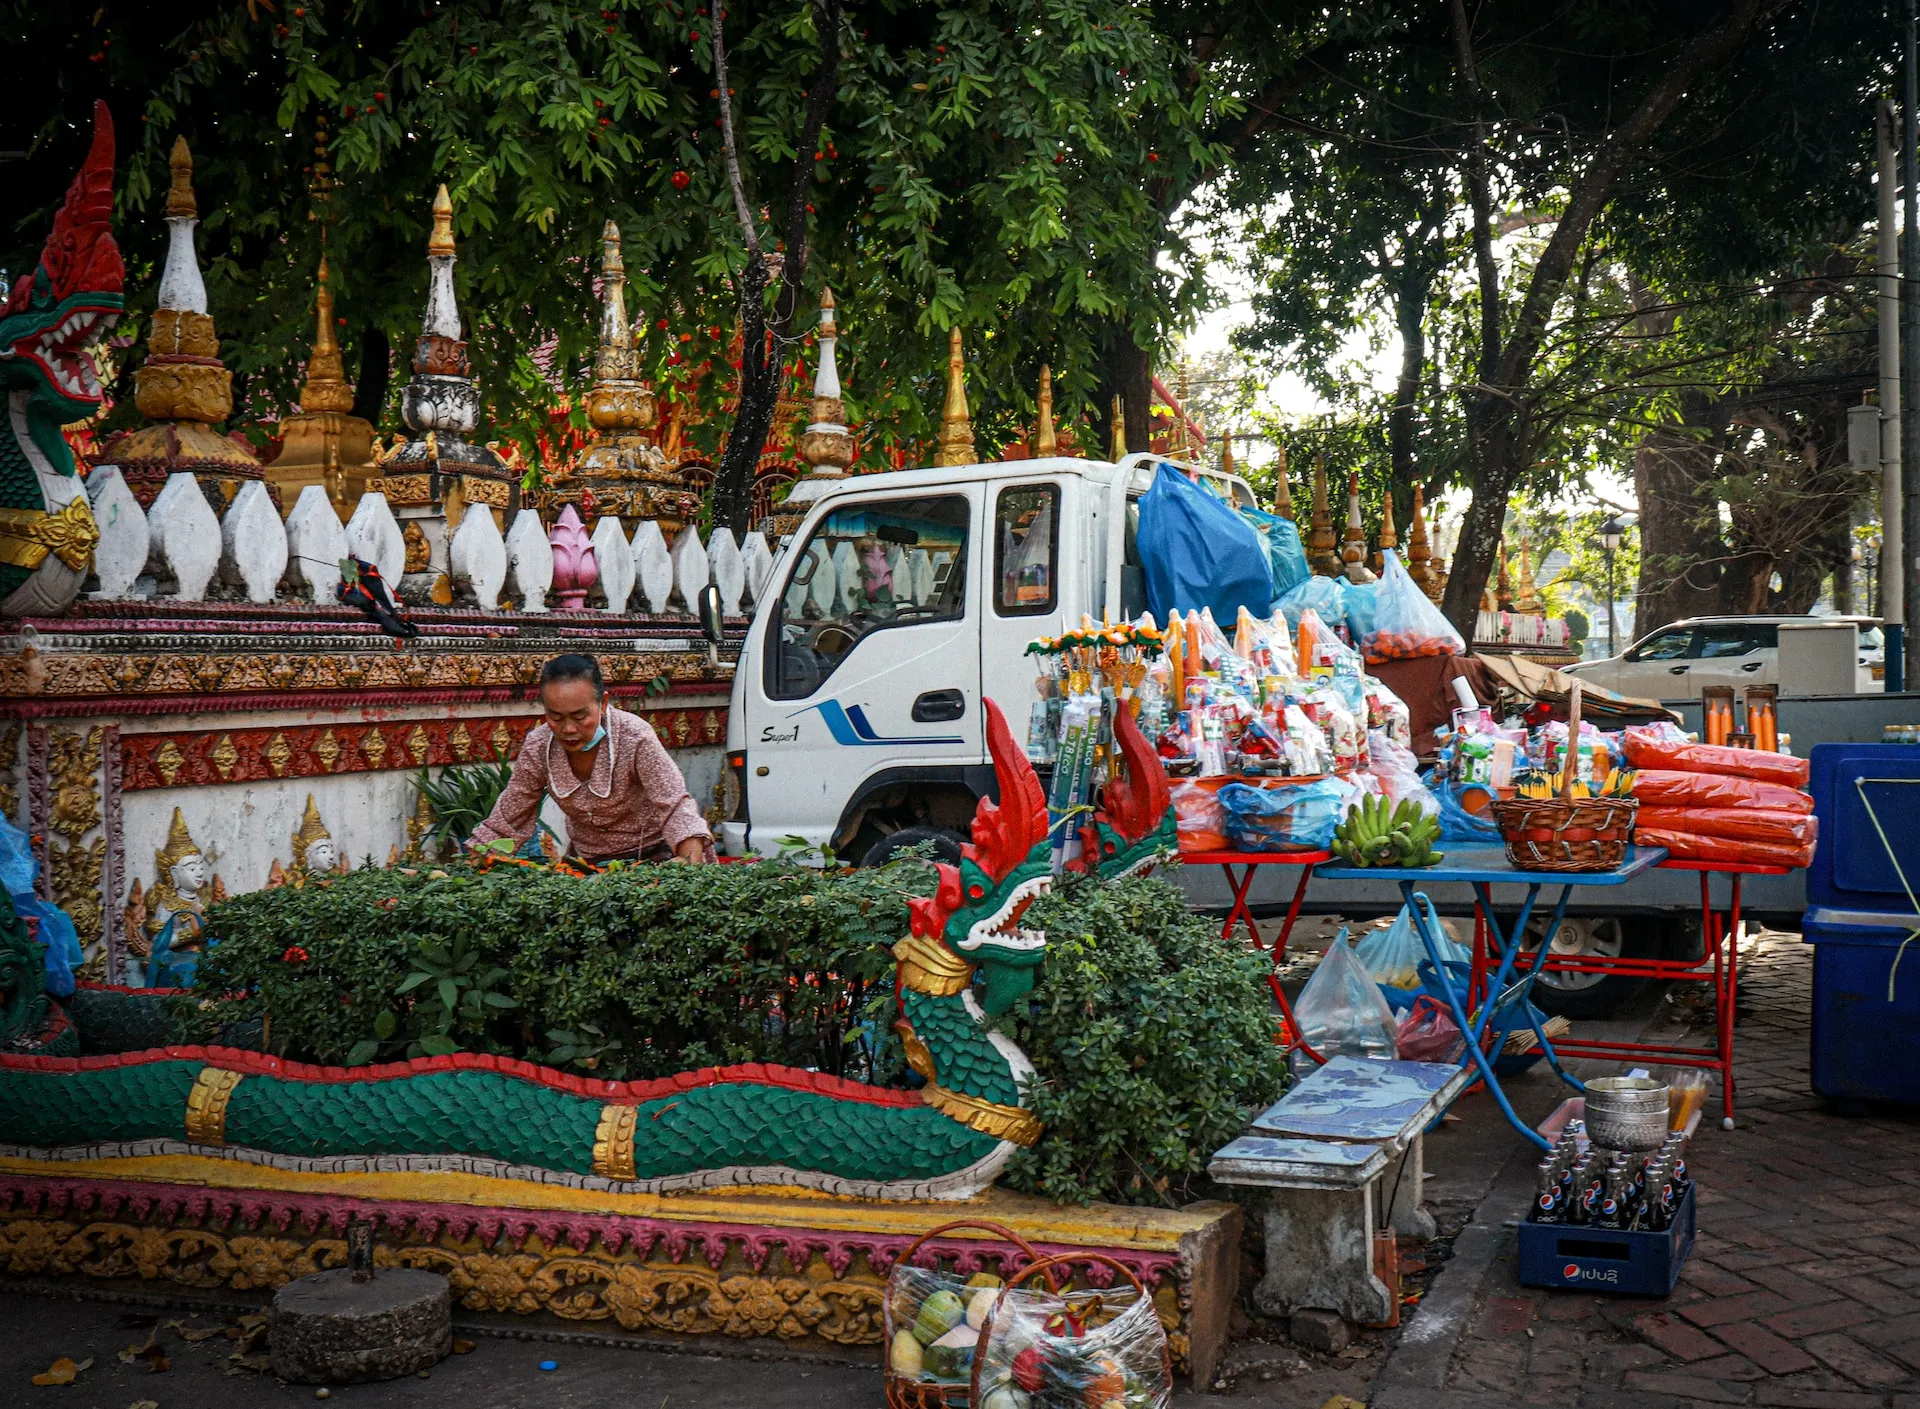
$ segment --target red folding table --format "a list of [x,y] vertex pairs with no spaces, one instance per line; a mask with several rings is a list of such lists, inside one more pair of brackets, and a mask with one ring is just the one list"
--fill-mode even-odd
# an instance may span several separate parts
[[1181,851],[1180,856],[1185,865],[1221,865],[1233,900],[1222,930],[1222,940],[1234,940],[1236,929],[1244,925],[1256,949],[1265,950],[1246,899],[1259,867],[1273,865],[1298,867],[1299,875],[1285,918],[1272,946],[1268,982],[1286,1020],[1285,1050],[1301,1049],[1318,1064],[1326,1061],[1304,1041],[1277,972],[1284,962],[1287,941],[1299,915],[1314,867],[1333,858],[1327,849],[1291,852]]
[[[1555,1039],[1555,1048],[1562,1056],[1636,1060],[1652,1065],[1695,1066],[1722,1074],[1723,1125],[1733,1129],[1734,1093],[1733,1044],[1743,877],[1747,875],[1785,875],[1789,867],[1669,858],[1658,863],[1658,869],[1699,873],[1703,924],[1703,956],[1698,960],[1547,955],[1543,971],[1646,978],[1711,984],[1716,1006],[1716,1040],[1711,1048],[1562,1037]],[[1475,1001],[1482,994],[1487,956],[1481,926],[1476,922],[1474,953]],[[1712,906],[1711,878],[1723,873],[1730,881],[1730,904],[1724,915]]]

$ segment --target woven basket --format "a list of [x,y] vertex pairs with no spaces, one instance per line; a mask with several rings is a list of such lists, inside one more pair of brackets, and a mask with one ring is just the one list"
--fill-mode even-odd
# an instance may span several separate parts
[[[894,1275],[890,1274],[888,1291],[886,1329],[881,1348],[885,1397],[888,1409],[962,1409],[970,1403],[970,1382],[947,1383],[908,1378],[894,1373],[891,1362],[892,1323],[891,1312],[895,1296]],[[982,1220],[956,1220],[928,1230],[906,1247],[894,1261],[894,1273],[911,1266],[913,1257],[933,1238],[962,1229],[989,1232],[1019,1251],[1025,1270],[1047,1260],[1016,1232],[998,1223]],[[1051,1269],[1046,1273],[1049,1286],[1055,1285]],[[1008,1265],[1003,1258],[1003,1272]]]
[[[1509,861],[1519,870],[1549,872],[1595,872],[1615,869],[1624,862],[1638,801],[1632,797],[1577,799],[1515,799],[1496,801],[1490,809],[1502,836]],[[1581,834],[1573,838],[1566,835],[1569,831]]]

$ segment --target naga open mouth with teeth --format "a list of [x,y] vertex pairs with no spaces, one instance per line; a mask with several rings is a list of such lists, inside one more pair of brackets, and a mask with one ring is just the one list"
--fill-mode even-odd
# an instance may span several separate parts
[[0,313],[0,391],[6,396],[6,414],[0,428],[0,615],[62,612],[77,595],[98,536],[62,425],[92,416],[105,397],[91,351],[123,312],[124,264],[110,229],[115,134],[104,102],[95,104],[92,146],[58,213],[36,268],[15,282]]

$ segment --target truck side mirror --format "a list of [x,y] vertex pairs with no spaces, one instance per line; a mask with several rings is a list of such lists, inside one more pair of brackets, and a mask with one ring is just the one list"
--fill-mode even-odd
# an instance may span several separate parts
[[719,645],[723,640],[723,618],[721,593],[717,585],[709,583],[697,593],[697,611],[703,636],[712,644]]

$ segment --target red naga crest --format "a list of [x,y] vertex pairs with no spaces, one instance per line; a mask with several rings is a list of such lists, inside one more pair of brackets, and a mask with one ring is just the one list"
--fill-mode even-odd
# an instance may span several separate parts
[[110,228],[115,151],[114,128],[106,103],[95,101],[92,145],[70,187],[40,257],[39,268],[15,282],[0,318],[25,311],[32,302],[37,281],[43,270],[50,288],[42,293],[57,302],[77,292],[120,293],[124,285],[124,265]]
[[1138,843],[1155,830],[1170,805],[1170,790],[1162,764],[1128,708],[1119,708],[1114,726],[1115,746],[1125,768],[1114,770],[1105,790],[1104,820],[1130,843]]
[[972,843],[962,847],[963,859],[984,874],[964,884],[960,867],[938,864],[939,883],[934,896],[909,900],[913,933],[925,937],[938,937],[955,910],[981,902],[1032,853],[1033,848],[1047,837],[1049,829],[1046,796],[1023,751],[1017,746],[1001,710],[990,698],[984,701],[987,746],[994,765],[1001,801],[980,800],[972,826]]

